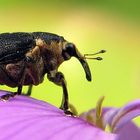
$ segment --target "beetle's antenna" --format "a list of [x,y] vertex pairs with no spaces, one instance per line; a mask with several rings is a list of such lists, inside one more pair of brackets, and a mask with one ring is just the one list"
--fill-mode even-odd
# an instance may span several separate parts
[[105,50],[99,50],[101,51],[91,54],[84,54],[84,56],[88,56],[95,55],[102,53],[105,53],[107,51]]
[[91,59],[100,60],[104,59],[101,57],[97,57],[95,58],[91,57],[87,57],[89,56],[98,55],[96,54],[105,53],[107,51],[105,50],[101,50],[101,51],[91,54],[84,54],[84,57],[87,59]]
[[88,57],[84,57],[87,59],[92,59],[99,60],[99,61],[104,59],[101,57],[92,58]]

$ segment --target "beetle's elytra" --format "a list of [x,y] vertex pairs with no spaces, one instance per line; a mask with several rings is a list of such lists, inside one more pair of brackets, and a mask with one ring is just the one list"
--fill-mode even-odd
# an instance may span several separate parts
[[27,94],[30,95],[31,93],[32,85],[36,85],[40,84],[43,80],[45,74],[47,73],[47,78],[54,83],[63,87],[63,98],[61,106],[65,113],[69,113],[68,108],[68,96],[66,84],[64,76],[61,72],[58,72],[58,68],[60,64],[67,60],[68,60],[73,56],[77,58],[79,60],[83,67],[88,81],[91,81],[91,73],[88,65],[86,61],[86,57],[85,56],[80,54],[80,53],[73,43],[71,43],[67,41],[61,36],[56,35],[56,34],[41,32],[26,33],[22,32],[18,32],[14,33],[4,33],[0,34],[0,84],[5,85],[12,87],[18,87],[18,91],[9,95],[3,95],[0,99],[6,100],[10,97],[15,95],[17,94],[21,94],[23,85],[29,85],[29,89]]

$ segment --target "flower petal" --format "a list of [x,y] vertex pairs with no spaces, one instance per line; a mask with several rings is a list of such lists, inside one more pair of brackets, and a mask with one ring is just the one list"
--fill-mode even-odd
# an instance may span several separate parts
[[127,139],[132,140],[140,140],[140,129],[132,122],[130,122],[126,124],[125,125],[123,128],[119,129],[117,133],[119,134],[117,138],[117,140],[129,140]]
[[123,107],[121,108],[120,109],[114,116],[111,124],[112,130],[114,132],[116,132],[130,121],[136,117],[140,115],[140,100],[136,100],[134,101],[129,103]]
[[[95,139],[100,140],[115,140],[116,135],[107,133],[98,128],[97,128],[85,121],[77,117],[69,116],[65,115],[62,110],[59,109],[54,106],[42,101],[37,100],[30,97],[22,96],[17,96],[13,98],[6,102],[0,101],[0,132],[1,132],[0,136],[0,140],[26,140],[24,139],[42,140],[91,140]],[[0,91],[0,95],[8,93],[9,92],[4,91]]]
[[102,116],[103,122],[103,126],[105,129],[108,124],[111,125],[112,121],[114,117],[117,113],[119,110],[118,108],[113,108],[109,107],[111,108],[107,107],[109,108],[103,108],[103,112]]

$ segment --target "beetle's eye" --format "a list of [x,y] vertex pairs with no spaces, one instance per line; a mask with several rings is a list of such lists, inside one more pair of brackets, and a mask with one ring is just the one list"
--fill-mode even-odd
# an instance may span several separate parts
[[76,52],[75,51],[75,45],[71,43],[67,43],[69,44],[66,44],[65,48],[66,48],[67,53],[71,56],[75,56]]
[[76,55],[75,46],[75,45],[71,43],[67,43],[65,46],[65,47],[62,52],[62,54],[65,60],[67,60],[71,58],[71,57]]

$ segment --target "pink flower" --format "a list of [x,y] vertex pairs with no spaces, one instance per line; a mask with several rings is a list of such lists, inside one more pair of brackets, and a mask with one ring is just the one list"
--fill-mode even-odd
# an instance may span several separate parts
[[[116,134],[114,134],[108,133],[95,126],[92,125],[86,121],[78,117],[69,116],[65,115],[63,111],[54,106],[42,101],[37,100],[30,97],[22,96],[17,96],[13,98],[12,99],[11,97],[9,101],[3,102],[5,101],[0,101],[0,140],[54,140],[115,140],[116,136]],[[4,91],[0,91],[0,95],[6,94],[9,92]]]
[[[63,111],[54,106],[42,101],[34,99],[30,97],[22,96],[17,96],[5,102],[0,100],[0,140],[23,140],[27,139],[34,140],[140,140],[140,130],[131,120],[135,117],[140,116],[140,99],[129,103],[123,107],[119,108],[110,108],[112,107],[102,109],[102,104],[103,98],[97,103],[97,107],[83,114],[79,117],[65,115]],[[4,91],[0,91],[0,96],[9,92]],[[110,129],[110,132],[105,132],[107,125]]]

